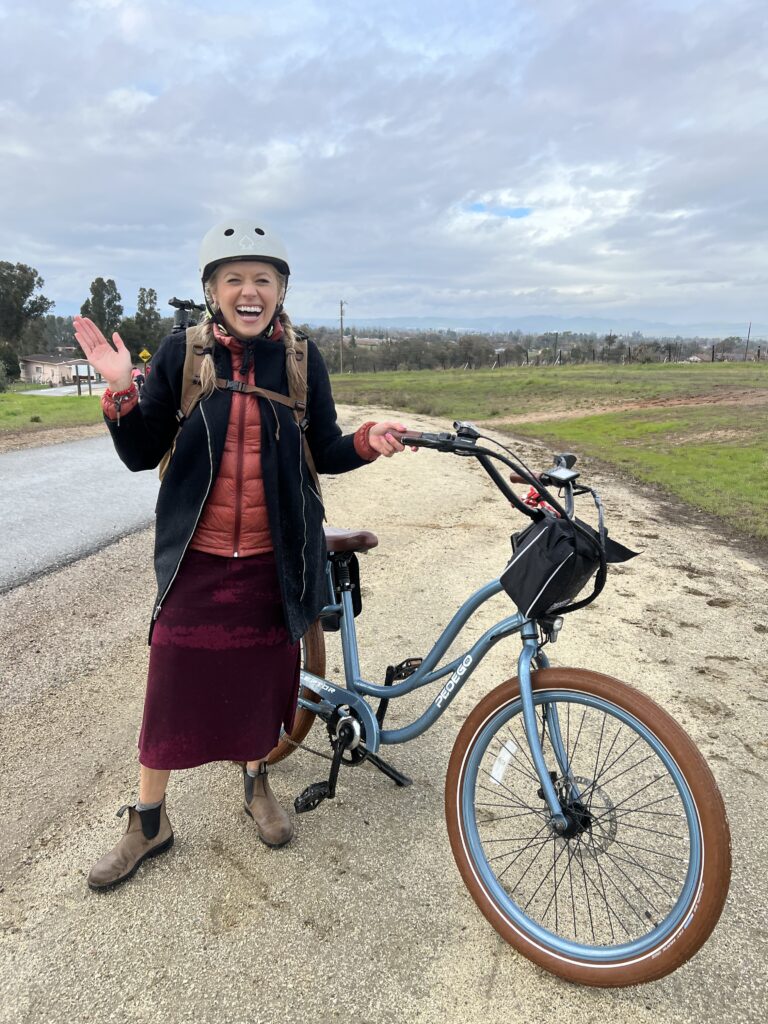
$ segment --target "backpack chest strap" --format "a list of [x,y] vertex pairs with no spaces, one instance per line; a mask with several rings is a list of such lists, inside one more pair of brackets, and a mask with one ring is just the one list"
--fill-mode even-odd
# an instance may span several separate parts
[[306,410],[306,403],[292,397],[240,381],[217,378],[215,382],[217,388],[239,393],[254,394],[288,407],[296,414],[303,414]]

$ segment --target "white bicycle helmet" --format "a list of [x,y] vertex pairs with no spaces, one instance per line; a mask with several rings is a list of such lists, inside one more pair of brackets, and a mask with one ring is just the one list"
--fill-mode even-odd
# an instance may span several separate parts
[[288,277],[290,273],[287,251],[280,238],[267,227],[254,220],[241,218],[232,218],[218,224],[205,235],[199,250],[199,271],[203,286],[216,268],[224,262],[251,259],[272,264],[283,276]]

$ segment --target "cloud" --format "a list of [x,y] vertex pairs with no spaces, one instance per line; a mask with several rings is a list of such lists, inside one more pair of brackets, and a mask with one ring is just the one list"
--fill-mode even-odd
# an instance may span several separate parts
[[766,134],[765,14],[759,2],[706,0],[477,2],[450,9],[435,0],[374,8],[357,0],[290,0],[276,8],[247,2],[88,0],[69,4],[42,0],[22,8],[3,7],[7,59],[1,68],[0,257],[36,264],[59,308],[78,308],[94,276],[114,276],[129,308],[140,285],[157,287],[160,295],[196,291],[196,242],[218,218],[252,210],[284,234],[295,270],[290,303],[300,316],[332,315],[342,294],[354,315],[631,311],[635,315],[684,319],[741,315],[765,320]]

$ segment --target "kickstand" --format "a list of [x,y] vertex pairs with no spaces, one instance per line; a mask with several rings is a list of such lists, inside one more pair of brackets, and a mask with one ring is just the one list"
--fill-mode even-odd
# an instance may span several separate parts
[[368,752],[365,759],[379,769],[382,773],[393,781],[399,787],[406,787],[412,785],[412,779],[401,773],[389,763],[374,753]]

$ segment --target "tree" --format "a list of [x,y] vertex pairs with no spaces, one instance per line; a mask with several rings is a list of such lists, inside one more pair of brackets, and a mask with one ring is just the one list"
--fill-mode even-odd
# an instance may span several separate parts
[[157,294],[154,288],[145,289],[143,287],[139,289],[137,304],[137,310],[135,318],[137,329],[142,334],[146,344],[153,343],[157,344],[159,340],[158,334],[161,320],[157,307]]
[[71,347],[79,354],[74,337],[72,317],[58,317],[50,314],[27,323],[23,332],[21,353],[50,353]]
[[43,295],[33,294],[45,284],[36,269],[25,264],[0,261],[0,340],[17,346],[26,323],[45,315],[55,304]]
[[139,353],[146,348],[153,353],[162,337],[171,331],[173,323],[172,319],[162,318],[157,309],[157,293],[153,288],[147,289],[139,288],[136,314],[132,317],[124,317],[116,328],[126,346],[130,352],[134,362],[138,361]]
[[7,388],[7,377],[5,367],[1,362],[0,365],[0,393],[4,392]]
[[83,304],[81,308],[81,314],[91,319],[108,338],[116,331],[123,314],[123,308],[120,294],[113,279],[105,280],[99,276],[90,285],[91,296]]
[[8,380],[16,380],[20,378],[21,372],[18,356],[15,350],[10,344],[0,345],[0,364]]
[[125,317],[119,323],[117,330],[126,347],[129,351],[134,362],[138,361],[138,354],[144,347],[142,331],[140,331],[136,321],[136,317]]

